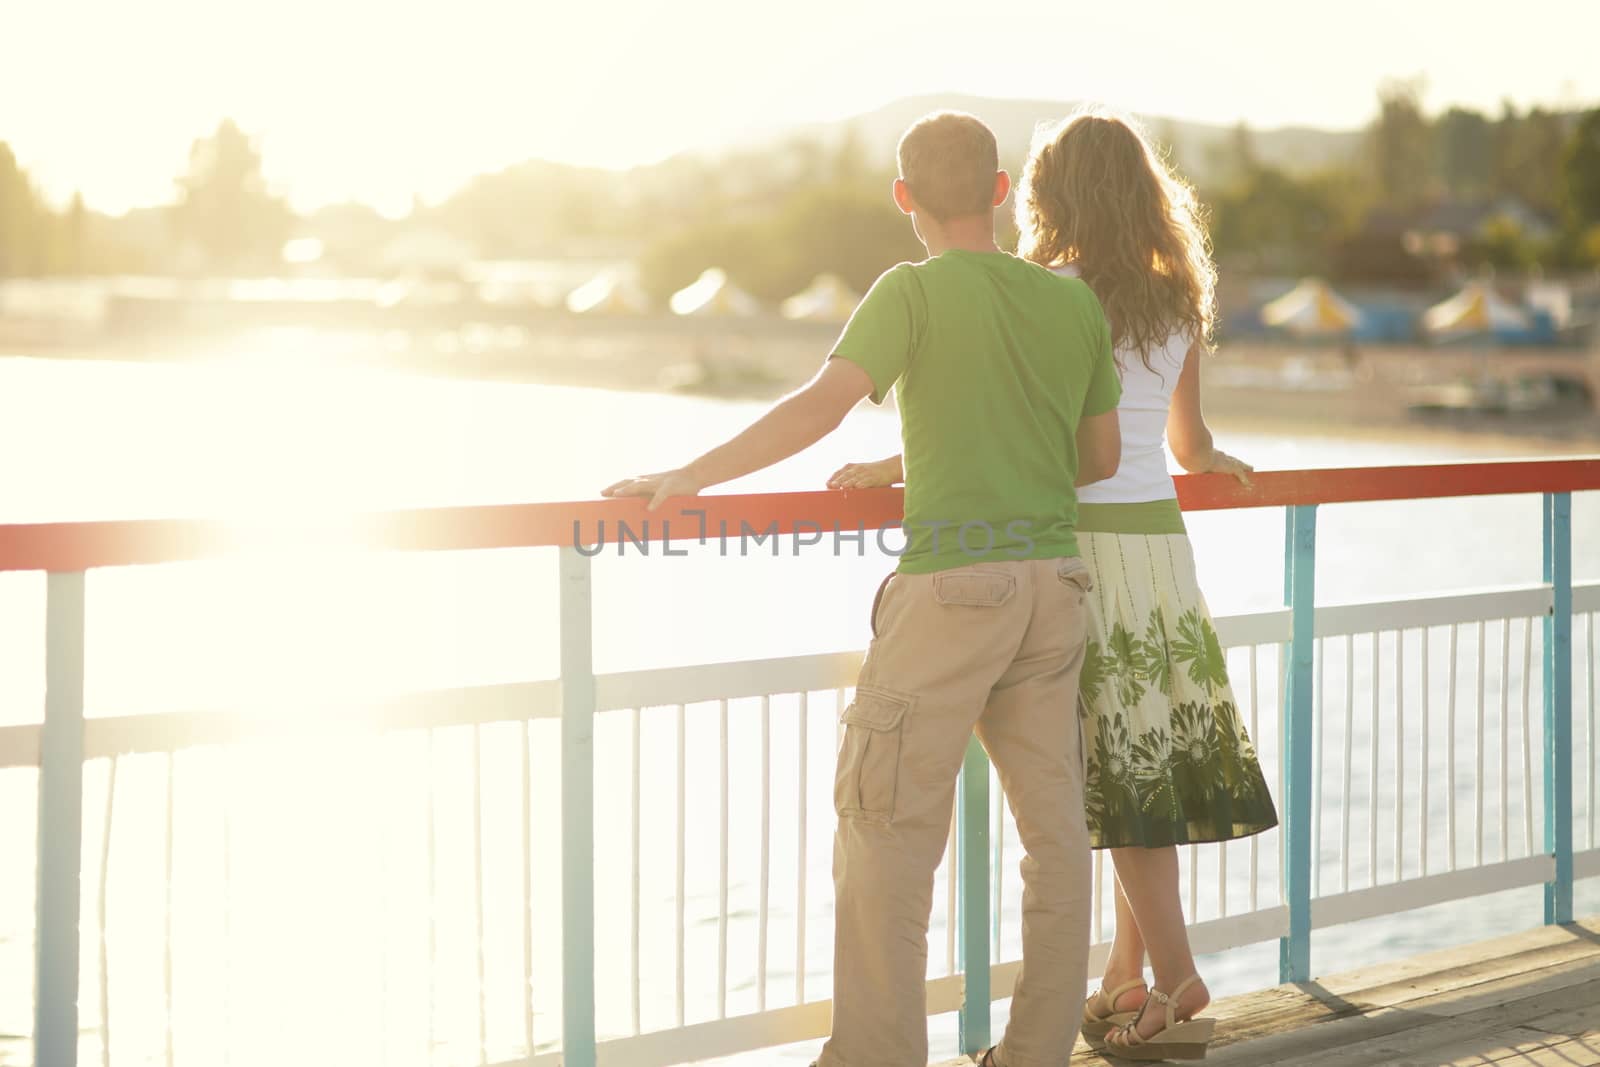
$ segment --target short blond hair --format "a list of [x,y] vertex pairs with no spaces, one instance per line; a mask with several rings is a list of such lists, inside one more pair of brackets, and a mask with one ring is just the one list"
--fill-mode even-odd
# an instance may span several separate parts
[[941,222],[952,218],[982,214],[992,209],[996,175],[999,169],[997,143],[993,132],[977,117],[960,111],[939,111],[920,118],[903,134],[897,149],[899,171],[919,209]]

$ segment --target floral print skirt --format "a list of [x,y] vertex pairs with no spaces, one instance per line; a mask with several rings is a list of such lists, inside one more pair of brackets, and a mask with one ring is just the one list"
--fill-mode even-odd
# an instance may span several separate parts
[[1229,684],[1225,657],[1198,585],[1190,542],[1185,534],[1102,533],[1078,531],[1080,551],[1094,578],[1080,703],[1087,760],[1086,805],[1092,846],[1098,848],[1224,841],[1256,834],[1278,824],[1276,809]]

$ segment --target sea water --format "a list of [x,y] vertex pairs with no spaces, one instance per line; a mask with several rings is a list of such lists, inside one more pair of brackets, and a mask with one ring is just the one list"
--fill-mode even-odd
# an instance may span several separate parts
[[[554,677],[558,637],[553,549],[370,555],[317,543],[326,516],[381,508],[588,499],[616,477],[677,465],[751,421],[760,403],[403,375],[331,362],[306,338],[201,364],[0,359],[0,523],[190,516],[232,519],[255,547],[228,561],[99,570],[88,577],[86,709],[90,717],[210,708],[263,717],[284,728],[267,742],[119,759],[112,807],[107,760],[85,768],[83,1057],[98,1060],[103,990],[113,1061],[183,1063],[453,1063],[517,1059],[525,1039],[523,956],[530,948],[534,1043],[552,1048],[560,1031],[559,732],[555,722],[369,736],[340,725],[348,710],[381,693]],[[602,1037],[633,1032],[633,887],[639,895],[638,1022],[649,1031],[740,1012],[756,1008],[764,716],[759,701],[732,701],[728,716],[728,923],[721,917],[722,715],[716,703],[684,709],[684,934],[678,953],[677,709],[605,713],[596,722],[598,1023]],[[868,535],[863,545],[690,547],[687,557],[608,551],[594,561],[595,668],[602,672],[847,650],[865,645],[872,592],[893,563]],[[1318,601],[1324,604],[1538,580],[1540,500],[1533,496],[1328,506],[1318,513]],[[767,1007],[794,1003],[803,942],[806,999],[827,996],[831,956],[831,772],[836,696],[780,697],[770,702]],[[1342,642],[1329,642],[1323,672],[1321,892],[1340,890],[1345,686],[1352,686],[1351,888],[1394,878],[1394,637],[1381,638],[1378,792],[1369,780],[1370,638],[1356,637],[1347,681]],[[36,771],[0,771],[0,1060],[21,1064],[30,1023]],[[1318,974],[1539,923],[1537,888],[1318,932],[1312,944]],[[1281,604],[1282,510],[1190,515],[1202,587],[1218,615]],[[1465,438],[1348,438],[1219,433],[1219,445],[1265,469],[1469,460],[1507,454]],[[42,717],[44,582],[40,574],[0,574],[0,725]],[[894,413],[865,407],[815,449],[717,492],[818,489],[836,466],[898,449]],[[1531,732],[1522,733],[1522,622],[1511,624],[1505,855],[1538,851],[1543,814],[1523,807],[1522,744],[1539,772],[1538,627],[1533,626]],[[1485,862],[1500,858],[1500,622],[1487,625]],[[1444,869],[1444,630],[1432,642],[1430,873]],[[1229,656],[1237,696],[1259,700],[1258,744],[1277,788],[1276,649],[1261,649],[1253,686],[1244,649]],[[1217,995],[1275,983],[1276,946],[1267,943],[1200,961]],[[1418,634],[1412,633],[1402,746],[1408,752],[1405,874],[1417,874]],[[1460,697],[1457,862],[1473,862],[1475,696]],[[1582,493],[1574,501],[1574,560],[1579,579],[1600,576],[1600,498]],[[1017,955],[1020,846],[1007,828],[999,932],[1003,959]],[[1221,914],[1217,850],[1199,853],[1193,919]],[[1228,911],[1245,910],[1251,890],[1250,843],[1228,845]],[[1255,891],[1263,907],[1278,902],[1277,833],[1258,840]],[[528,750],[533,892],[523,928],[523,744]],[[938,876],[929,974],[946,973],[946,872]],[[1574,780],[1581,795],[1591,762],[1579,685]],[[1462,628],[1461,693],[1475,693],[1476,627]],[[633,864],[634,731],[638,730],[639,863]],[[954,1025],[934,1019],[935,1053],[954,1052]],[[806,1063],[811,1046],[751,1058]],[[1593,883],[1580,885],[1579,913],[1600,903]],[[1578,847],[1594,834],[1579,795]],[[1366,820],[1379,810],[1375,873]],[[802,882],[807,906],[803,939],[795,915]],[[805,804],[804,865],[796,825]]]

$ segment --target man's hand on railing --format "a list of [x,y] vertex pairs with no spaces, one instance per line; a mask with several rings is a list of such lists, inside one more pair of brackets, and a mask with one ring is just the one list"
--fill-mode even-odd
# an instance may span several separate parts
[[872,380],[862,368],[844,359],[830,359],[808,384],[776,404],[747,429],[678,470],[626,479],[603,490],[603,496],[649,496],[648,510],[654,510],[669,497],[698,495],[701,490],[765,469],[813,445],[839,426],[846,414],[873,390]]
[[687,467],[674,470],[622,479],[602,490],[602,496],[611,498],[622,497],[648,497],[647,510],[655,510],[666,500],[673,497],[697,496],[705,486]]

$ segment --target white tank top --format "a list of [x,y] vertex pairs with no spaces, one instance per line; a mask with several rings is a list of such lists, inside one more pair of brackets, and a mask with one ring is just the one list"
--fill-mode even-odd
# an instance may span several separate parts
[[[1167,465],[1165,438],[1168,409],[1191,343],[1185,333],[1174,333],[1162,346],[1151,349],[1148,361],[1137,351],[1118,348],[1115,353],[1120,371],[1122,395],[1118,408],[1121,442],[1121,459],[1117,472],[1111,478],[1078,489],[1078,500],[1087,504],[1136,503],[1175,499],[1175,487]],[[1057,267],[1056,273],[1078,277],[1076,266]]]

